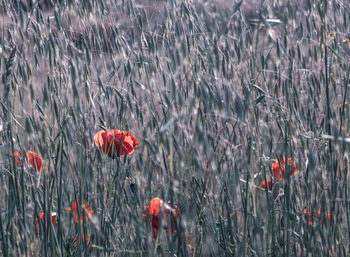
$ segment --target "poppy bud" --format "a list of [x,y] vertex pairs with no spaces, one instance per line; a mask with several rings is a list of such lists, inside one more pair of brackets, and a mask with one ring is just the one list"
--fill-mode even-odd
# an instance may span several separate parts
[[33,132],[33,128],[31,120],[29,117],[26,117],[25,123],[25,127],[26,131],[28,134],[32,134]]
[[136,183],[132,182],[130,184],[130,188],[133,193],[135,194],[137,190],[137,186]]

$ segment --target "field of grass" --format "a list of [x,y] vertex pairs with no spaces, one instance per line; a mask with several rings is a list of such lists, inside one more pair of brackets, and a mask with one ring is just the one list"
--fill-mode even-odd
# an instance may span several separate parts
[[[349,188],[350,110],[350,3],[346,0],[261,1],[189,0],[83,0],[0,0],[0,256],[254,256],[350,256],[350,192]],[[129,131],[139,140],[134,153],[112,158],[93,142],[98,131],[115,129]],[[160,222],[158,235],[154,236],[150,215],[144,215],[147,206],[154,197],[160,197],[172,207],[178,206],[179,215],[176,220],[162,208],[157,218]],[[28,151],[40,153],[42,164],[34,155],[34,161]],[[259,186],[271,179],[271,190]],[[83,204],[77,211],[76,200]],[[171,229],[162,229],[166,221]]]

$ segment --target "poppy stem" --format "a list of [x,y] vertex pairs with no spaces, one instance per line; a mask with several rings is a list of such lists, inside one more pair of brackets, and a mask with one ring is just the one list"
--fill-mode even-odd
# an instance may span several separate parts
[[244,242],[243,255],[241,256],[245,257],[246,256],[247,246],[247,231],[248,217],[248,213],[249,195],[249,188],[250,170],[250,164],[251,146],[251,137],[249,137],[248,140],[248,147],[247,151],[248,157],[248,168],[246,178],[245,202],[244,211]]
[[169,131],[169,167],[170,173],[172,178],[174,178],[173,165],[173,129],[172,127]]
[[244,237],[244,242],[243,255],[241,256],[245,257],[246,256],[247,242],[247,230],[248,216],[248,212],[249,194],[249,170],[247,175],[246,182],[246,190],[245,194],[246,198],[245,197],[244,215],[244,233],[243,231]]

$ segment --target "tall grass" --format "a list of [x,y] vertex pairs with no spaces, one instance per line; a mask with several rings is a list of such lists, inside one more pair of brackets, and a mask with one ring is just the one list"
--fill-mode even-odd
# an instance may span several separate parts
[[[0,73],[1,77],[0,146],[0,256],[346,256],[350,254],[350,207],[348,186],[350,121],[349,108],[350,6],[347,1],[217,1],[110,1],[69,1],[23,1],[1,0],[0,5]],[[141,143],[133,154],[114,159],[104,156],[93,141],[93,137],[100,129],[119,129],[132,132]],[[174,235],[161,229],[157,238],[153,239],[151,223],[143,215],[143,211],[154,196],[178,205],[180,213]],[[299,172],[280,181],[273,177],[271,164],[284,158],[291,158],[297,165]],[[67,208],[76,200],[87,201],[93,210],[92,218],[76,223]],[[29,149],[41,153],[45,166],[44,171],[33,171],[24,157]],[[36,230],[36,219],[41,211],[49,218],[52,212],[57,212],[57,224],[43,223]],[[269,178],[273,180],[272,192],[258,186]],[[22,154],[22,165],[18,167],[12,154],[16,150]],[[311,223],[305,211],[310,211],[313,218]]]

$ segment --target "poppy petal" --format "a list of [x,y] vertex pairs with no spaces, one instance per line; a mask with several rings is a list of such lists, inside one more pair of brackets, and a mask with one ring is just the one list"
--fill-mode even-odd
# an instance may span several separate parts
[[[45,212],[41,211],[38,216],[37,216],[35,220],[36,228],[38,232],[39,234],[40,232],[40,230],[39,223],[43,223],[45,219],[44,213]],[[57,222],[57,216],[56,212],[52,212],[51,215],[51,222],[54,226]],[[49,229],[50,225],[48,224],[49,220],[45,221],[48,223],[46,223],[47,225],[47,229]],[[39,216],[39,221],[38,219]]]
[[104,155],[107,155],[112,158],[120,157],[126,155],[133,153],[136,149],[139,143],[136,137],[132,133],[125,131],[115,129],[108,132],[103,130],[100,131],[95,134],[94,139],[97,148],[101,147]]
[[37,170],[40,171],[44,169],[44,167],[41,156],[39,153],[32,151],[28,151],[26,154],[29,162],[32,167],[33,170]]
[[105,133],[106,135],[106,131],[102,130],[101,130],[95,134],[94,138],[93,138],[98,149],[100,147],[98,146],[103,146],[104,140],[103,142],[102,134]]
[[[272,190],[272,186],[271,179],[268,179],[267,182],[268,186],[268,190],[272,191],[270,190]],[[259,187],[263,189],[266,189],[266,184],[264,180],[260,185]]]
[[[139,143],[137,138],[131,133],[127,131],[115,130],[113,130],[109,133],[116,136],[115,138],[118,140],[119,146],[122,139],[123,148],[125,147],[127,155],[133,153],[136,149]],[[123,152],[122,153],[123,155]]]
[[20,163],[21,156],[19,152],[20,151],[14,151],[16,152],[12,153],[12,156],[14,156],[15,160],[17,166],[20,167],[21,165],[21,161]]
[[279,180],[282,180],[282,177],[280,175],[280,170],[278,161],[276,161],[272,164],[272,168],[273,176],[275,177]]
[[81,223],[83,223],[84,217],[83,218],[83,213],[85,213],[85,221],[89,221],[87,220],[93,215],[93,211],[91,206],[89,205],[88,204],[86,200],[84,200],[84,206],[82,210],[80,210],[79,201],[80,200],[75,200],[77,201],[72,202],[71,207],[70,205],[67,209],[68,212],[72,212],[73,213],[73,217],[75,222],[78,223],[79,221],[78,215],[80,214],[81,219]]
[[[272,165],[272,170],[273,176],[277,178],[279,180],[283,180],[286,176],[285,171],[286,165],[285,156],[284,158],[280,160],[280,164],[277,159]],[[290,175],[288,176],[293,176],[297,174],[299,172],[297,168],[295,161],[294,164],[291,158],[288,158],[288,164],[287,166],[290,170]]]
[[[174,234],[176,230],[175,225],[176,221],[179,215],[179,210],[177,206],[172,207],[171,208],[170,203],[164,203],[164,201],[160,198],[153,198],[145,209],[143,213],[144,217],[145,216],[149,215],[153,230],[153,237],[156,238],[158,234],[159,228],[159,220],[161,217],[159,216],[160,210],[160,208],[162,208],[164,216],[165,217],[169,216],[171,213],[173,218],[173,222],[171,225],[171,230]],[[167,220],[164,220],[165,223],[163,227],[168,231],[169,229]]]

